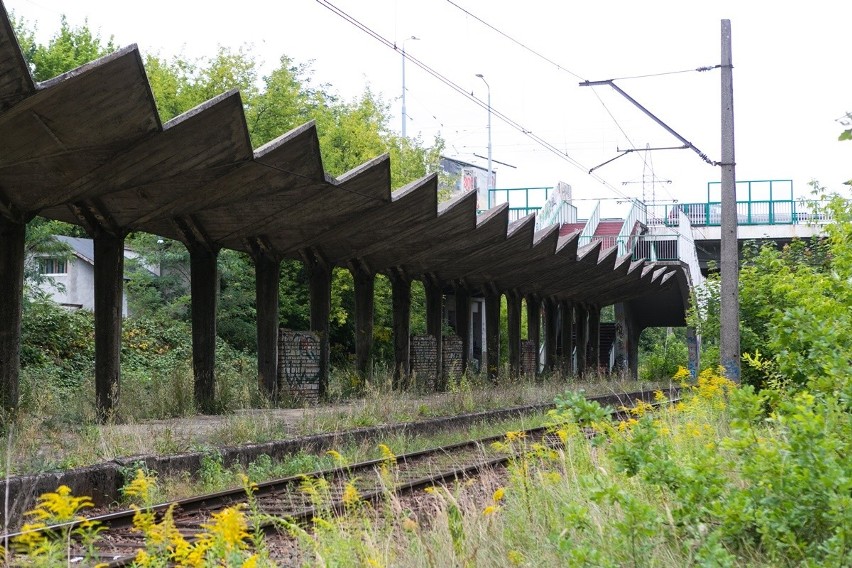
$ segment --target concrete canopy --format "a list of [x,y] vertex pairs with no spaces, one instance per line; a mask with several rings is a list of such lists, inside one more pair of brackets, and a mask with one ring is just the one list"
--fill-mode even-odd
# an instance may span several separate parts
[[[410,278],[426,276],[446,289],[461,285],[469,291],[498,291],[600,305],[652,295],[672,287],[678,267],[653,267],[618,257],[615,249],[601,251],[599,242],[579,250],[577,233],[560,238],[557,226],[535,232],[535,216],[529,216],[510,224],[506,203],[477,216],[474,192],[441,205],[437,201],[437,177],[434,173],[392,192],[389,156],[379,156],[336,178],[324,171],[315,123],[306,123],[253,150],[239,92],[226,92],[163,124],[160,118],[138,49],[134,44],[48,81],[34,83],[4,8],[0,8],[0,229],[13,226],[15,248],[24,223],[36,215],[80,225],[92,235],[109,235],[114,242],[100,241],[114,253],[127,232],[142,231],[183,241],[192,250],[200,246],[211,253],[205,269],[215,275],[215,254],[221,247],[252,254],[261,249],[272,258],[319,259],[328,266],[355,266],[369,273],[394,271]],[[0,369],[6,377],[4,350],[14,350],[21,340],[18,322],[0,330]],[[0,293],[18,294],[17,272],[9,269],[6,281],[0,275]],[[0,250],[0,258],[18,259],[20,250]],[[16,302],[8,312],[21,311]]]

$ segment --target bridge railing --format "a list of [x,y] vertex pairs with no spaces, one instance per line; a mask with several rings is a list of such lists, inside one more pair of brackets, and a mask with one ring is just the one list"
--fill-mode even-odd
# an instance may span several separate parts
[[[739,225],[779,225],[800,224],[812,222],[823,222],[827,220],[826,214],[812,213],[805,200],[753,200],[737,202],[737,221]],[[661,203],[648,205],[648,226],[678,226],[678,211],[683,212],[689,219],[692,226],[719,226],[721,222],[721,202],[709,202],[705,203]]]

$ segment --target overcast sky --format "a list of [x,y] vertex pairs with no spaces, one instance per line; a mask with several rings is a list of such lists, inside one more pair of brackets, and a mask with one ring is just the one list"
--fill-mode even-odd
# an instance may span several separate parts
[[[514,128],[492,115],[492,149],[495,162],[498,187],[553,186],[558,180],[570,183],[577,199],[609,198],[610,209],[625,195],[663,200],[697,201],[706,199],[707,182],[719,180],[719,168],[708,165],[690,150],[634,152],[596,170],[601,180],[587,175],[587,170],[618,155],[618,149],[676,146],[681,143],[608,87],[579,87],[580,79],[596,80],[688,70],[720,63],[720,19],[732,20],[737,179],[793,179],[796,196],[806,195],[812,178],[837,191],[852,174],[852,142],[838,143],[839,118],[852,109],[852,75],[849,71],[848,43],[852,1],[631,1],[373,0],[331,0],[334,5],[400,48],[405,37],[419,37],[404,44],[407,52],[478,99],[487,100],[486,85],[476,74],[482,73],[490,86],[492,108],[515,122]],[[269,71],[283,54],[299,62],[311,62],[315,77],[347,100],[356,97],[368,86],[391,104],[394,128],[400,130],[401,55],[314,0],[211,2],[149,0],[131,3],[112,0],[3,0],[7,9],[37,25],[42,42],[58,28],[61,13],[75,25],[83,22],[121,45],[136,43],[144,53],[214,56],[218,44],[237,48],[246,44]],[[618,80],[617,84],[713,160],[720,160],[720,70]],[[485,166],[488,111],[410,62],[406,66],[408,134],[429,141],[438,133],[446,140],[446,155]],[[569,157],[569,161],[524,135],[519,126]]]

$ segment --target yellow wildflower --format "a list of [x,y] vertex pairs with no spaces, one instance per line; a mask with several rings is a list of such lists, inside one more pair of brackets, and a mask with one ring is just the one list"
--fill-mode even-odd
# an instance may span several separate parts
[[359,492],[352,481],[348,481],[345,486],[342,498],[343,503],[347,506],[351,506],[356,504],[360,501],[361,497]]
[[242,563],[242,568],[256,568],[259,558],[258,554],[253,554]]
[[81,510],[93,506],[91,499],[87,497],[73,497],[68,486],[62,485],[57,488],[56,492],[50,492],[42,494],[38,500],[38,504],[34,510],[28,512],[27,515],[39,520],[43,520],[53,523],[59,523],[73,521]]
[[227,508],[219,512],[213,513],[212,518],[212,523],[202,525],[212,538],[223,545],[227,551],[246,549],[245,539],[249,538],[247,519],[239,506]]
[[521,440],[525,438],[525,432],[521,431],[510,431],[506,433],[506,438],[509,443]]
[[326,454],[332,457],[335,464],[340,465],[346,465],[347,461],[345,457],[337,451],[332,449],[327,451]]
[[668,399],[667,398],[665,394],[660,390],[656,390],[658,391],[654,391],[654,400],[657,402],[663,402]]
[[483,511],[483,515],[487,516],[491,515],[495,513],[499,510],[499,507],[494,505],[488,505]]
[[396,456],[393,452],[387,445],[380,443],[378,447],[382,454],[383,459],[389,462],[396,463]]
[[500,487],[494,492],[493,497],[492,496],[494,502],[496,503],[500,501],[504,498],[505,494],[505,489],[504,487]]
[[133,480],[122,489],[125,496],[137,499],[142,505],[150,506],[153,502],[153,495],[157,485],[155,476],[147,473],[140,468],[136,470],[136,474]]

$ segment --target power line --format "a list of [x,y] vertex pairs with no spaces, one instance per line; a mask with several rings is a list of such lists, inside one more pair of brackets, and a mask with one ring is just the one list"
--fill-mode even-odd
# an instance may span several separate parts
[[[503,113],[473,95],[452,80],[448,78],[410,54],[406,53],[406,58],[430,75],[485,110],[489,110],[493,115],[521,133],[534,141],[555,155],[566,161],[578,169],[588,174],[588,168],[569,155],[523,126]],[[321,5],[386,46],[398,52],[397,45],[333,4],[325,0],[317,0]],[[615,193],[624,197],[629,197],[598,174],[590,174],[591,177]]]
[[583,77],[552,60],[521,42],[515,39],[472,13],[451,0],[446,0],[452,5],[502,36],[517,45],[561,70],[566,72],[578,79],[586,80]]

